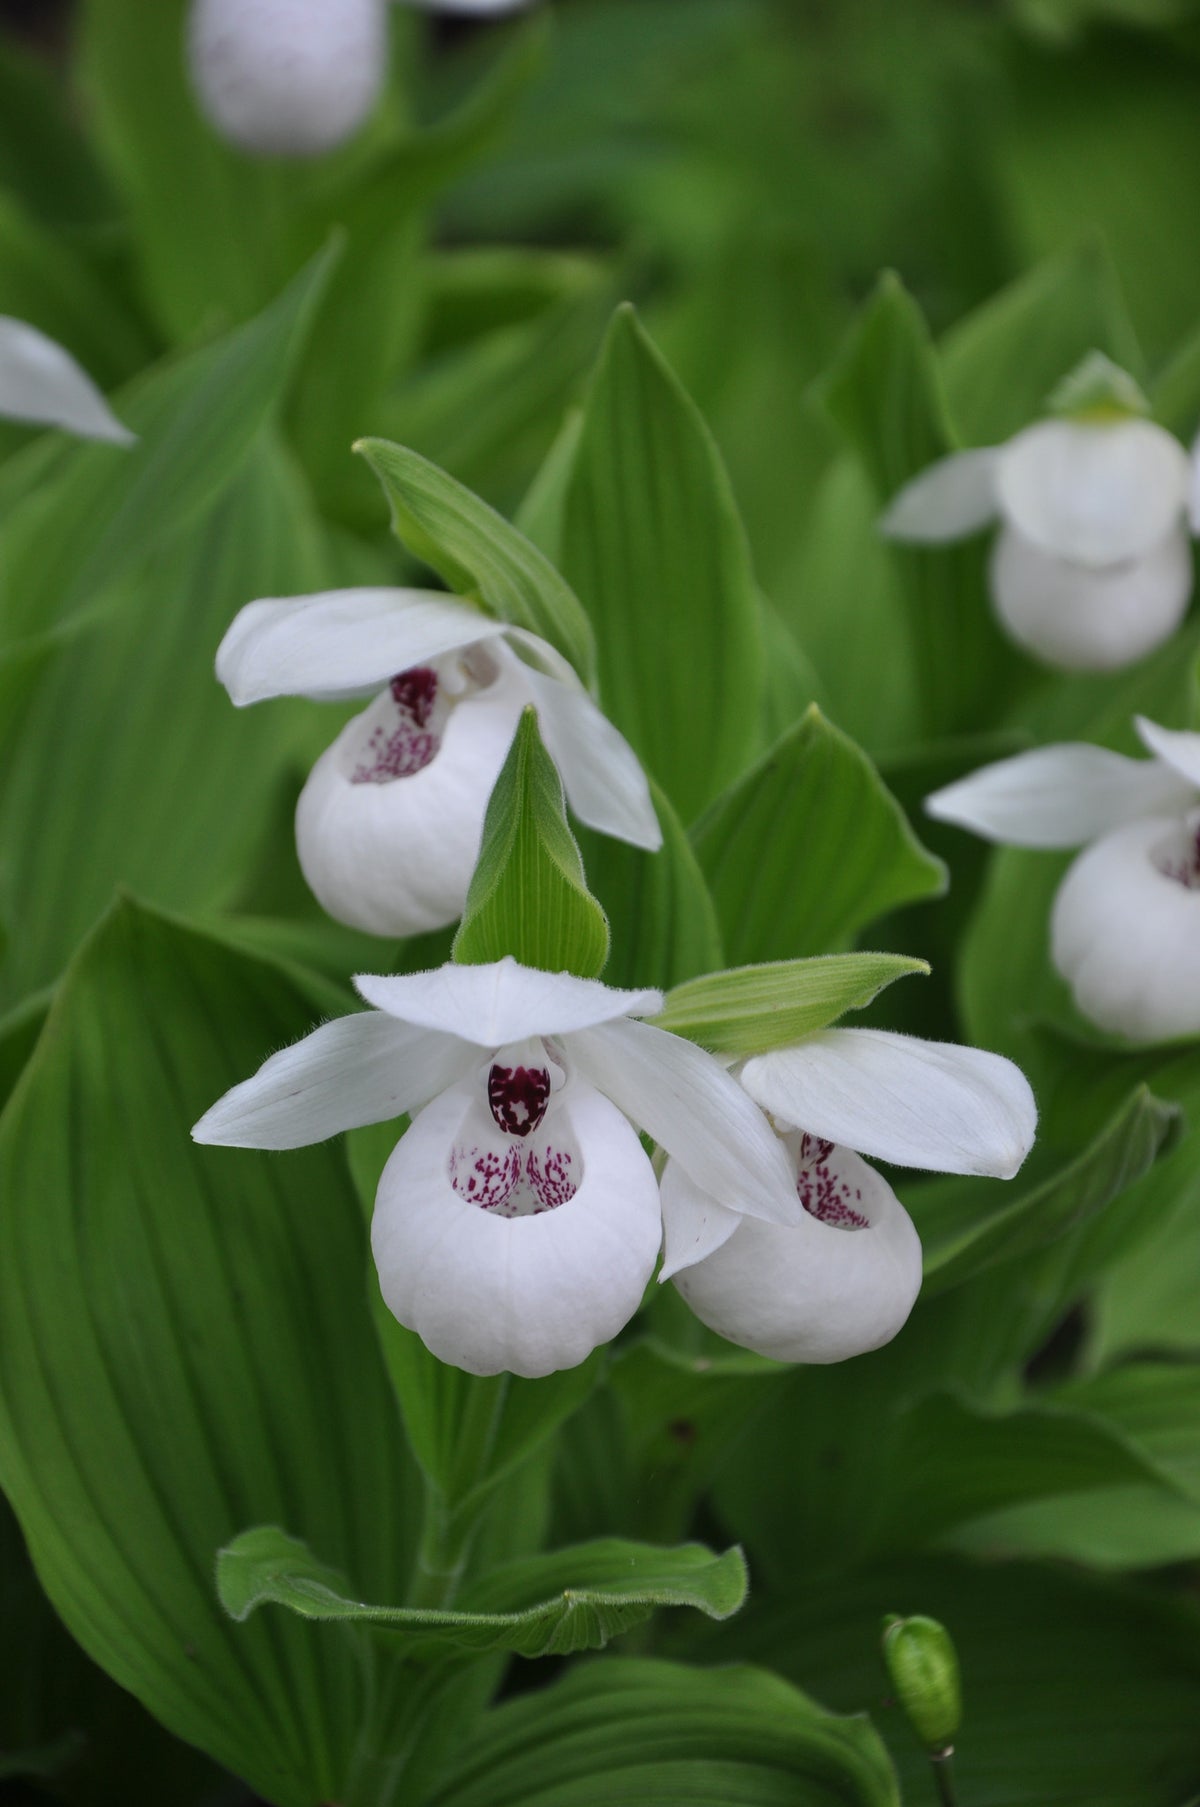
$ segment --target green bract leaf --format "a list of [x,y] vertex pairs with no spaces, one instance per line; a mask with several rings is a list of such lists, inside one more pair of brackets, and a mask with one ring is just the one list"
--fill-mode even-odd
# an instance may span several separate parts
[[728,958],[740,965],[820,953],[848,944],[870,920],[901,904],[941,893],[946,885],[945,867],[921,847],[902,813],[864,753],[814,706],[759,764],[713,805],[692,832],[697,854],[716,904]]
[[412,554],[435,570],[455,593],[478,602],[498,619],[535,633],[556,647],[569,661],[585,683],[593,676],[594,650],[590,625],[576,595],[537,548],[484,502],[414,451],[381,439],[361,439],[355,447],[376,472],[391,507],[393,529]]
[[601,693],[610,714],[688,823],[744,766],[757,748],[763,683],[761,611],[741,522],[716,445],[698,412],[642,329],[627,305],[615,315],[590,389],[566,495],[561,534],[561,566],[587,608],[596,631]]
[[554,1552],[495,1570],[465,1595],[461,1606],[443,1610],[363,1604],[349,1595],[344,1577],[314,1558],[304,1544],[274,1527],[258,1527],[240,1535],[217,1555],[217,1587],[224,1609],[240,1621],[268,1600],[310,1619],[355,1621],[390,1628],[416,1642],[438,1639],[478,1651],[506,1649],[531,1658],[603,1648],[612,1637],[647,1619],[659,1606],[688,1606],[719,1620],[728,1617],[742,1605],[748,1587],[744,1560],[738,1548],[718,1556],[696,1543],[668,1550],[612,1539]]
[[124,902],[83,947],[57,990],[47,1026],[6,1108],[0,1128],[0,1230],[7,1255],[0,1274],[0,1473],[50,1601],[87,1653],[179,1736],[202,1747],[281,1807],[343,1798],[364,1754],[403,1743],[396,1672],[353,1661],[293,1623],[233,1630],[211,1591],[213,1553],[246,1523],[288,1516],[384,1599],[404,1589],[415,1537],[413,1473],[362,1299],[367,1256],[360,1215],[339,1150],[324,1146],[281,1156],[194,1146],[188,1129],[214,1098],[311,1023],[310,1007],[276,969]]
[[752,1669],[693,1670],[665,1662],[607,1658],[587,1664],[546,1690],[511,1701],[488,1714],[445,1777],[435,1797],[436,1807],[593,1807],[621,1801],[631,1807],[678,1807],[707,1799],[730,1807],[899,1807],[896,1779],[883,1744],[865,1716],[838,1718],[772,1674]]
[[568,827],[562,781],[539,736],[536,709],[526,707],[488,804],[480,853],[452,953],[459,962],[484,965],[510,955],[525,965],[595,977],[604,968],[609,946],[608,925],[601,907],[588,891],[580,852]]
[[789,1045],[829,1025],[848,1010],[865,1008],[883,987],[910,973],[929,974],[929,964],[913,957],[876,953],[854,953],[750,966],[712,974],[677,986],[668,993],[663,1012],[654,1020],[659,1026],[726,1054],[750,1055]]

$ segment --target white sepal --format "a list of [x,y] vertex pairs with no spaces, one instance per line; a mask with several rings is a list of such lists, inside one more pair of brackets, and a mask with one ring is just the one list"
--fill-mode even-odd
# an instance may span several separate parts
[[1200,434],[1192,443],[1189,456],[1190,474],[1188,508],[1188,524],[1193,534],[1200,534]]
[[1157,817],[1124,826],[1086,849],[1070,867],[1056,896],[1051,919],[1051,946],[1054,965],[1070,985],[1080,1011],[1103,1030],[1143,1043],[1200,1035],[1200,893],[1161,868],[1195,856],[1194,828],[1179,818]]
[[1144,746],[1186,786],[1188,793],[1200,790],[1200,733],[1165,729],[1142,715],[1134,716],[1134,726]]
[[36,328],[14,317],[0,315],[0,416],[36,425],[60,427],[82,437],[129,445],[137,437],[119,421],[90,377],[63,347]]
[[1023,537],[1045,552],[1082,565],[1101,566],[1137,559],[1162,542],[1186,510],[1191,474],[1184,447],[1162,428],[1144,419],[1129,418],[1113,423],[1096,424],[1066,419],[1045,420],[1022,431],[1002,449],[995,476],[1002,512]]
[[248,152],[264,155],[312,156],[333,148],[361,125],[379,97],[387,64],[387,18],[384,0],[194,0],[187,33],[191,79],[203,112],[223,137]]
[[1186,805],[1191,791],[1177,776],[1153,761],[1133,759],[1090,743],[1066,743],[1030,751],[987,766],[927,797],[924,808],[932,817],[961,826],[997,843],[1028,848],[1055,849],[1077,847],[1132,819]]
[[358,975],[353,982],[363,999],[403,1021],[444,1032],[493,1049],[534,1036],[562,1036],[631,1014],[651,1016],[663,1008],[663,997],[659,990],[623,991],[564,972],[556,973],[525,967],[508,955],[498,962],[479,965],[447,964],[429,971],[394,976]]
[[637,1136],[611,1103],[578,1081],[560,1093],[545,1123],[557,1137],[568,1137],[577,1152],[580,1182],[573,1196],[552,1209],[510,1218],[481,1207],[454,1191],[449,1170],[452,1152],[495,1130],[480,1107],[474,1082],[456,1087],[437,1098],[418,1116],[389,1159],[379,1183],[372,1229],[372,1245],[384,1301],[399,1321],[417,1333],[436,1357],[475,1374],[513,1373],[534,1378],[576,1365],[617,1333],[636,1311],[653,1270],[661,1235],[657,1182]]
[[196,1142],[223,1146],[283,1150],[318,1143],[344,1130],[391,1119],[411,1110],[463,1076],[480,1059],[481,1051],[435,1031],[411,1027],[373,1010],[328,1021],[298,1042],[272,1055],[254,1076],[231,1089],[206,1112],[191,1131]]
[[237,707],[280,696],[303,696],[315,700],[338,701],[375,694],[394,676],[458,649],[499,636],[502,627],[464,601],[432,591],[362,587],[287,598],[258,599],[242,608],[225,634],[216,654],[216,674]]
[[1034,1141],[1037,1115],[1033,1094],[1022,1072],[1006,1058],[981,1050],[872,1029],[828,1029],[791,1047],[751,1058],[741,1071],[746,1092],[780,1121],[845,1147],[903,1166],[945,1172],[1010,1177],[1017,1172]]
[[676,1288],[704,1323],[729,1340],[777,1361],[825,1364],[844,1360],[885,1344],[903,1327],[919,1292],[922,1268],[920,1243],[910,1219],[884,1179],[851,1151],[835,1148],[829,1162],[839,1179],[852,1186],[868,1226],[847,1231],[802,1212],[802,1221],[787,1229],[744,1217],[716,1252],[676,1274]]
[[1006,525],[998,536],[991,555],[990,588],[996,612],[1012,639],[1046,663],[1070,670],[1114,670],[1139,660],[1170,637],[1181,623],[1191,594],[1193,577],[1190,545],[1185,528],[1177,523],[1155,544],[1135,558],[1105,566],[1090,566],[1050,555],[1031,543],[1014,527]]
[[680,1037],[642,1022],[611,1021],[573,1035],[569,1047],[578,1069],[684,1168],[698,1186],[722,1203],[775,1222],[792,1223],[800,1211],[790,1164],[778,1139],[736,1080],[712,1055]]
[[579,820],[595,830],[655,852],[662,846],[662,836],[646,776],[631,747],[574,677],[570,682],[522,667],[538,716],[540,734],[560,773],[569,805]]
[[742,1220],[741,1214],[730,1206],[721,1204],[697,1187],[677,1161],[668,1158],[660,1183],[663,1235],[663,1263],[657,1276],[660,1284],[713,1253],[727,1241]]
[[880,530],[888,537],[901,541],[932,543],[952,540],[979,530],[994,518],[997,512],[996,471],[999,452],[996,448],[980,448],[956,453],[937,461],[901,488],[880,520]]

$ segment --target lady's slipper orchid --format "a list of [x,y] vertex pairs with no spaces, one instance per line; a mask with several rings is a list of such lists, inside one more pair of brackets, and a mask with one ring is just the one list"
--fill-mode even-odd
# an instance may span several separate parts
[[1084,742],[1047,747],[990,765],[926,799],[928,813],[1000,843],[1035,849],[1085,848],[1069,869],[1057,893],[1051,917],[1051,953],[1056,968],[1069,983],[1079,1010],[1100,1028],[1144,1043],[1200,1034],[1200,734],[1170,731],[1138,716],[1136,730],[1152,757],[1141,761]]
[[903,1327],[921,1286],[922,1258],[917,1232],[889,1184],[858,1152],[911,1168],[1006,1177],[1016,1174],[1033,1141],[1037,1112],[1028,1083],[1012,1062],[991,1053],[874,1030],[833,1028],[787,1048],[748,1059],[737,1073],[744,1091],[767,1113],[786,1155],[803,1213],[787,1225],[747,1216],[741,1194],[706,1188],[672,1159],[661,1182],[666,1256],[660,1279],[670,1279],[710,1329],[760,1354],[786,1362],[831,1363],[880,1347]]
[[217,653],[216,672],[238,706],[285,694],[328,700],[372,697],[369,707],[350,722],[315,765],[297,805],[297,851],[307,882],[325,909],[340,921],[379,935],[406,936],[442,927],[460,916],[480,845],[487,802],[525,705],[537,707],[541,735],[562,776],[568,801],[581,822],[649,850],[661,846],[661,835],[642,768],[627,743],[599,711],[567,662],[536,635],[494,621],[463,601],[438,593],[393,589],[360,589],[252,602],[236,616]]
[[268,1060],[256,1076],[231,1090],[194,1127],[197,1141],[239,1147],[288,1149],[407,1112],[414,1116],[383,1170],[375,1205],[371,1242],[387,1307],[441,1359],[480,1375],[508,1371],[532,1377],[575,1365],[630,1320],[652,1274],[662,1235],[657,1179],[632,1123],[661,1144],[697,1186],[739,1199],[741,1209],[784,1223],[799,1215],[784,1152],[757,1108],[714,1058],[679,1037],[632,1019],[661,1009],[661,993],[621,991],[564,973],[538,972],[508,958],[487,966],[453,965],[400,977],[358,977],[356,987],[374,1009],[334,1020]]
[[1147,407],[1132,379],[1095,353],[1051,400],[1060,416],[1032,425],[1001,446],[968,450],[940,460],[900,490],[882,519],[882,532],[900,541],[941,542],[975,532],[998,517],[1002,524],[991,555],[990,579],[994,607],[1012,639],[1048,663],[1069,669],[1114,669],[1138,660],[1171,636],[1184,616],[1193,586],[1188,517],[1193,474],[1187,451],[1169,432],[1144,417]]
[[8,316],[0,316],[0,416],[36,425],[60,427],[80,437],[130,444],[137,437],[118,420],[90,377],[62,346],[28,323]]

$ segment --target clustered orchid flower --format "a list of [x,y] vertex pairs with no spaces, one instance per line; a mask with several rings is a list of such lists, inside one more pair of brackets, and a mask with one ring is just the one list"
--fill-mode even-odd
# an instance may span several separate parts
[[443,927],[460,916],[479,849],[487,802],[524,706],[536,706],[542,738],[559,767],[570,804],[581,822],[640,847],[656,850],[662,839],[645,776],[629,745],[598,709],[568,663],[540,637],[494,621],[465,601],[434,592],[366,588],[252,602],[239,612],[217,651],[217,673],[236,705],[292,694],[320,700],[373,699],[318,760],[299,799],[296,816],[297,850],[306,881],[329,915],[373,934],[403,937]]
[[990,592],[999,618],[1015,642],[1050,664],[1068,669],[1113,670],[1144,657],[1177,630],[1193,590],[1189,526],[1195,463],[1174,436],[1146,417],[1149,407],[1131,377],[1095,352],[1059,389],[1049,402],[1055,416],[1029,426],[1003,445],[966,450],[938,461],[901,489],[882,518],[882,532],[901,542],[942,542],[974,533],[999,516],[1001,524],[990,559]]
[[930,796],[925,804],[930,814],[1000,843],[1034,849],[1084,848],[1058,888],[1050,923],[1053,964],[1070,985],[1079,1010],[1100,1028],[1142,1043],[1200,1034],[1200,734],[1168,730],[1138,716],[1134,727],[1152,757],[1140,761],[1086,742],[1049,746],[992,764]]
[[28,323],[9,316],[0,316],[0,416],[35,425],[61,427],[77,436],[128,445],[137,437],[117,418],[90,377],[61,345]]

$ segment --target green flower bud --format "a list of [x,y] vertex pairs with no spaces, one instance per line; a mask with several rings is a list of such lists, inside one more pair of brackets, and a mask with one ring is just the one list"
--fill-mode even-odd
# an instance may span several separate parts
[[932,1755],[939,1755],[951,1746],[961,1720],[961,1692],[958,1660],[950,1635],[942,1625],[929,1617],[888,1615],[883,1622],[883,1658],[897,1698],[923,1746]]
[[1049,414],[1093,424],[1110,424],[1137,417],[1148,417],[1151,411],[1147,398],[1133,377],[1099,351],[1092,351],[1062,380],[1048,398],[1046,410]]

